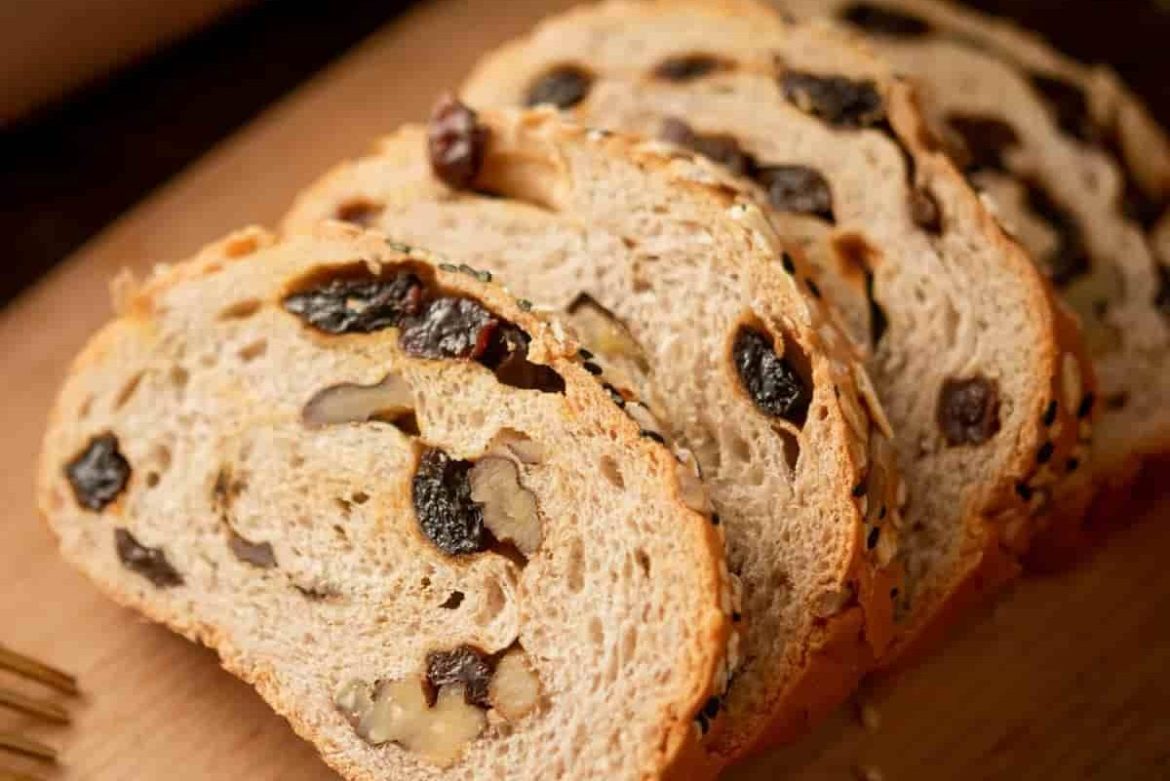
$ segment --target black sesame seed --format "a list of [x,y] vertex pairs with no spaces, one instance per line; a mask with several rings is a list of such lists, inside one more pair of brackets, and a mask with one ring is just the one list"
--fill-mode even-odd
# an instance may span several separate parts
[[852,492],[852,497],[859,498],[865,495],[866,491],[866,486],[864,482],[859,482],[853,487]]
[[1082,399],[1077,412],[1077,416],[1082,419],[1087,418],[1092,412],[1095,402],[1095,394],[1091,391],[1086,393]]
[[640,435],[657,442],[660,444],[665,444],[665,440],[663,436],[657,432],[645,429],[641,429]]
[[742,615],[737,611],[733,611],[731,617],[733,623],[739,623],[742,619]]
[[795,274],[795,264],[791,255],[787,251],[783,251],[781,257],[782,265],[785,271],[790,274]]
[[602,374],[603,372],[602,368],[598,365],[589,361],[585,361],[582,365],[588,372],[596,376]]
[[875,526],[870,529],[866,539],[866,545],[867,549],[871,550],[876,547],[880,537],[881,528]]
[[459,270],[459,268],[453,264],[444,262],[439,264],[439,269],[443,271],[450,272],[455,272]]
[[1072,457],[1067,460],[1066,465],[1066,471],[1070,473],[1076,471],[1079,467],[1080,463],[1079,459],[1075,457]]
[[530,311],[533,307],[532,302],[526,299],[518,299],[517,304],[521,310],[526,311]]
[[697,714],[696,720],[699,725],[701,734],[706,735],[710,728],[709,720],[707,718],[703,713]]
[[1046,408],[1042,418],[1043,424],[1046,426],[1051,426],[1055,421],[1058,409],[1056,400],[1051,400]]
[[470,276],[476,276],[477,272],[475,269],[464,263],[458,265],[458,270],[463,273]]
[[1053,455],[1054,451],[1054,444],[1050,441],[1044,443],[1039,449],[1037,453],[1037,462],[1041,464],[1045,464],[1049,462]]
[[810,292],[815,298],[820,299],[821,297],[821,292],[819,288],[815,282],[811,279],[806,279],[806,284]]
[[584,360],[590,360],[594,358],[594,354],[590,351],[584,348],[578,348],[578,356]]
[[721,706],[721,702],[718,696],[712,696],[705,702],[703,709],[703,714],[713,720],[719,713]]
[[721,520],[718,513],[712,513],[711,518],[711,523],[716,526],[720,525]]
[[1015,487],[1016,493],[1025,501],[1029,501],[1033,495],[1033,490],[1030,486],[1023,482],[1018,482]]
[[479,281],[486,283],[491,282],[493,277],[490,271],[483,270],[485,271],[478,271],[475,275]]
[[878,516],[879,520],[884,520],[887,514],[887,508],[885,505],[881,505]]

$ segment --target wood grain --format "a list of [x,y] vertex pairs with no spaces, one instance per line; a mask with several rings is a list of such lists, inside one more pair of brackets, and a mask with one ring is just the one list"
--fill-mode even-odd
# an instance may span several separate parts
[[[65,730],[35,726],[26,719],[0,715],[0,732],[16,727],[63,749],[62,765],[45,777],[79,779],[330,779],[322,763],[250,689],[219,670],[214,656],[110,604],[55,556],[52,538],[34,516],[31,485],[40,432],[55,388],[87,334],[108,316],[106,281],[123,265],[143,270],[155,262],[180,259],[207,241],[246,222],[272,223],[299,188],[338,159],[362,152],[372,138],[405,120],[421,118],[439,90],[454,84],[481,50],[518,32],[559,3],[518,0],[502,3],[450,1],[426,4],[389,27],[212,153],[100,236],[0,315],[0,369],[8,387],[0,411],[0,494],[6,501],[0,547],[0,641],[79,674],[84,696],[68,703],[76,724]],[[1152,503],[1090,564],[1070,574],[1029,582],[962,629],[944,651],[884,689],[865,693],[880,715],[880,728],[866,732],[849,707],[799,745],[748,764],[727,775],[741,781],[781,777],[808,779],[852,778],[860,767],[878,767],[887,779],[993,779],[1038,778],[1155,779],[1170,775],[1170,500]],[[21,687],[1,675],[0,686]]]

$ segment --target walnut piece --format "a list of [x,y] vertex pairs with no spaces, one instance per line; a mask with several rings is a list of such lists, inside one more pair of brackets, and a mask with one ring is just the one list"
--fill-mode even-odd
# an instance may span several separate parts
[[449,767],[458,761],[467,745],[479,735],[487,721],[484,710],[466,703],[462,685],[444,686],[439,690],[433,707],[428,704],[422,681],[418,679],[382,682],[372,696],[369,684],[357,678],[344,684],[334,696],[334,705],[353,724],[358,735],[373,746],[393,742],[441,767]]
[[377,384],[368,386],[350,383],[342,383],[325,388],[314,395],[303,408],[302,419],[307,426],[316,427],[374,420],[392,421],[413,412],[413,400],[411,388],[404,378],[392,372]]
[[542,542],[542,527],[535,496],[519,483],[519,472],[515,464],[507,458],[488,456],[477,461],[469,473],[472,500],[482,506],[484,524],[498,540],[512,542],[524,555],[529,556],[536,552]]
[[538,678],[525,659],[523,651],[518,648],[513,648],[504,654],[498,662],[489,687],[489,701],[494,709],[509,722],[517,721],[529,713],[537,706],[540,696],[540,684]]

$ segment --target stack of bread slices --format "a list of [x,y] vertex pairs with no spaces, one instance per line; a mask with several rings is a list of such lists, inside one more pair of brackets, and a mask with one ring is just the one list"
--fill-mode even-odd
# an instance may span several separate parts
[[276,233],[246,227],[140,283],[120,285],[116,316],[77,357],[55,407],[41,456],[38,501],[67,558],[116,600],[215,650],[348,779],[710,778],[742,756],[794,740],[851,694],[863,677],[914,662],[966,611],[1034,563],[1063,561],[1089,544],[1085,521],[1116,508],[1098,497],[1131,481],[1143,458],[1170,449],[1170,143],[1111,73],[1078,65],[1008,26],[932,1],[607,0],[553,18],[483,59],[458,92],[439,98],[428,121],[394,130],[366,158],[342,163],[302,192]]

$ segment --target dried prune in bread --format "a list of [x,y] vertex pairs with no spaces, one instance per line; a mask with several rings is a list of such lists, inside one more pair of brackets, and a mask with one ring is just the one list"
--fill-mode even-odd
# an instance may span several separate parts
[[677,118],[667,117],[661,123],[659,137],[663,140],[691,150],[725,167],[735,175],[754,176],[757,165],[753,157],[744,151],[733,136],[726,134],[698,134],[685,122]]
[[65,468],[66,475],[79,505],[93,511],[101,511],[123,491],[130,477],[131,469],[129,463],[119,450],[118,438],[111,432],[106,432],[90,439],[85,448],[69,461]]
[[914,38],[923,36],[931,32],[931,27],[925,20],[908,13],[863,2],[857,2],[842,10],[838,16],[841,20],[870,34],[902,38]]
[[653,70],[654,77],[663,80],[677,82],[684,82],[697,79],[728,66],[725,61],[710,54],[695,53],[672,56],[659,63]]
[[970,171],[984,169],[1005,170],[1004,156],[1010,149],[1019,143],[1018,133],[1008,123],[993,117],[954,113],[948,116],[947,124],[961,139],[963,146],[961,151],[963,167]]
[[829,184],[822,174],[811,167],[798,165],[768,165],[759,167],[754,177],[766,191],[770,205],[778,211],[814,215],[830,221],[834,221],[832,194]]

